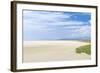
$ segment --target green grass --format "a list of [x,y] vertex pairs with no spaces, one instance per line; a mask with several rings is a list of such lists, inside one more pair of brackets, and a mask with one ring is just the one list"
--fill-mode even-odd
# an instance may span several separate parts
[[81,46],[77,48],[76,49],[76,53],[85,53],[89,55],[91,54],[91,45],[84,45],[86,46]]

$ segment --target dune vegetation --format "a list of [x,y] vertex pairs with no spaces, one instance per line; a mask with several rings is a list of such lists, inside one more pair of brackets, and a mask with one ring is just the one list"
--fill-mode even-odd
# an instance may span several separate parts
[[84,45],[86,46],[81,46],[77,48],[76,49],[76,53],[85,53],[89,55],[91,54],[91,45]]

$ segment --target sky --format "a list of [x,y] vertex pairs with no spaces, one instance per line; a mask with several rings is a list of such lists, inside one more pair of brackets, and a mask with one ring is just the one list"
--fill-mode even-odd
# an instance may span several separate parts
[[91,36],[91,13],[79,12],[63,12],[57,11],[59,12],[55,11],[41,11],[27,10],[23,10],[23,37],[24,41],[42,40],[90,40]]

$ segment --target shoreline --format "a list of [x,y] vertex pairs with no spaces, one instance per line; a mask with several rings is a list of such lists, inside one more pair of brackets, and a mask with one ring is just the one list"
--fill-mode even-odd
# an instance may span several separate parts
[[59,41],[49,41],[45,40],[47,41],[23,41],[23,46],[29,46],[38,45],[36,44],[41,45],[45,43],[45,45],[48,44],[64,44],[69,42],[69,43],[73,42],[71,43],[85,43],[90,44],[90,42],[81,41],[75,40],[69,40],[61,41],[63,40]]

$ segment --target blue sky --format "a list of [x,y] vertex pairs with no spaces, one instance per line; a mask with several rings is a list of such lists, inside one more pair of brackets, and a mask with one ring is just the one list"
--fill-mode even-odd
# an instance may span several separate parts
[[69,40],[73,39],[77,40],[78,39],[86,39],[90,40],[91,36],[91,15],[90,13],[76,12],[61,12],[45,11],[35,11],[27,10],[23,10],[23,39],[26,41],[41,40],[59,40],[64,39],[68,40],[69,38]]

